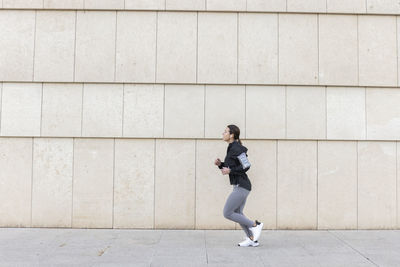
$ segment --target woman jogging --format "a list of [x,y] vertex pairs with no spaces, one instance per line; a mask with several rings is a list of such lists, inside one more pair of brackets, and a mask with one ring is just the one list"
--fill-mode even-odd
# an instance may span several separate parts
[[251,190],[251,183],[246,173],[250,169],[250,164],[247,158],[247,148],[243,146],[239,138],[240,130],[236,125],[228,125],[223,134],[223,140],[229,143],[226,156],[223,163],[219,158],[215,160],[215,165],[217,165],[221,171],[223,175],[229,174],[230,184],[233,184],[233,191],[229,196],[223,210],[224,217],[240,224],[247,236],[247,237],[244,241],[237,244],[244,247],[253,246],[259,246],[258,240],[263,226],[264,225],[256,220],[254,221],[249,220],[243,213],[243,211],[247,197]]

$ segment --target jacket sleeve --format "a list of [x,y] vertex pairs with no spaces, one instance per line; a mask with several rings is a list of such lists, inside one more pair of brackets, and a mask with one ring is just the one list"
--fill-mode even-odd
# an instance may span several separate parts
[[249,167],[248,167],[244,169],[243,168],[241,164],[237,165],[239,166],[235,166],[229,169],[231,170],[230,173],[231,174],[236,175],[245,173],[246,172],[251,168]]
[[220,166],[216,166],[220,169],[223,169],[221,168],[225,167],[224,162],[221,162]]

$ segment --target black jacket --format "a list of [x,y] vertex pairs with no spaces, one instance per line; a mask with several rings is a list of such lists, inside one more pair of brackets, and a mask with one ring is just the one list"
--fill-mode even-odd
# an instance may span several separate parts
[[219,167],[221,169],[224,167],[229,167],[231,170],[229,176],[230,180],[230,184],[234,185],[238,184],[241,187],[251,191],[251,183],[246,173],[250,167],[243,169],[242,165],[237,157],[244,152],[245,154],[248,149],[242,145],[237,141],[233,141],[235,142],[230,143],[227,149],[227,154],[224,161]]

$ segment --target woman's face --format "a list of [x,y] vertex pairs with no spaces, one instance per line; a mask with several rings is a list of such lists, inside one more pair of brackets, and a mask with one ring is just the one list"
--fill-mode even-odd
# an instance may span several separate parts
[[222,135],[223,135],[223,140],[228,142],[229,141],[230,141],[231,136],[230,131],[228,127],[226,127],[226,128]]

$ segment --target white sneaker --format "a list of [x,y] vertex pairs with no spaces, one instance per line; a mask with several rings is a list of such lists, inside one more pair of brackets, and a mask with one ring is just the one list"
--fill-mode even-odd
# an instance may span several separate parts
[[254,227],[249,228],[250,230],[253,234],[253,240],[256,241],[258,240],[261,234],[262,229],[263,227],[263,223],[261,223],[257,221],[256,222],[256,226]]
[[249,238],[247,237],[245,240],[239,243],[238,242],[238,246],[244,247],[248,247],[250,246],[255,247],[259,246],[259,243],[257,241],[253,241]]

